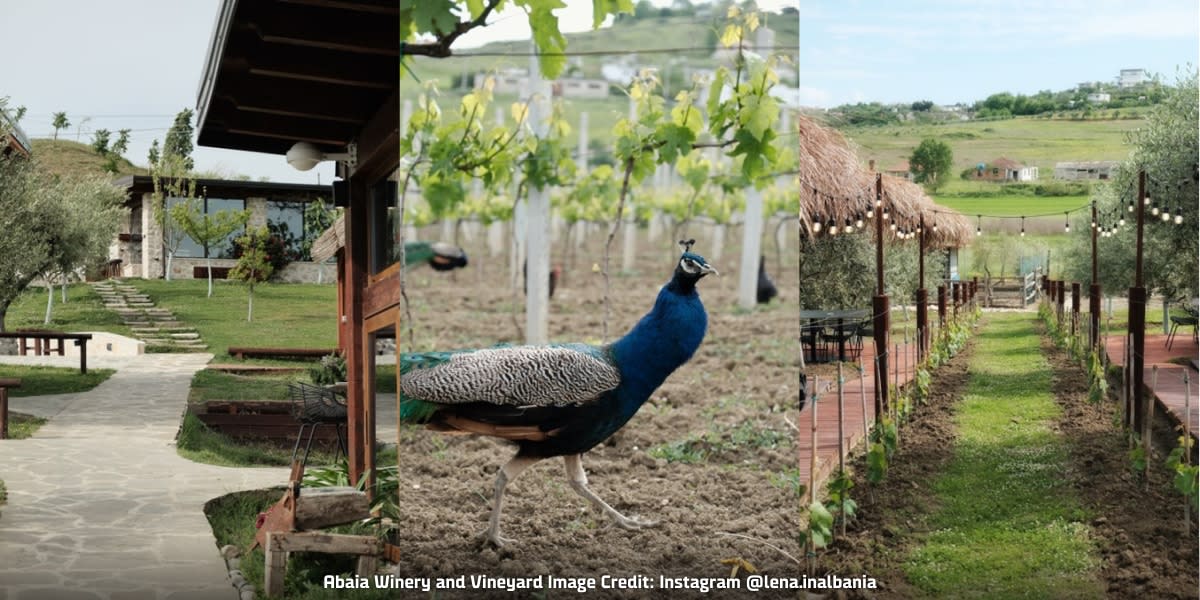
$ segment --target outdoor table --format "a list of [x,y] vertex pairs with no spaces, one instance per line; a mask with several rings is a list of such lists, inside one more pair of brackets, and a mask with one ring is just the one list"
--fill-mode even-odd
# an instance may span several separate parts
[[[843,332],[845,327],[845,321],[860,321],[870,315],[870,309],[845,309],[841,310],[800,310],[801,321],[808,319],[811,325],[819,321],[830,322],[836,321],[836,325],[839,333]],[[845,350],[845,341],[848,336],[839,335],[838,350],[839,361],[845,361],[846,357]],[[813,358],[812,362],[816,362],[816,350],[814,345],[811,354]]]

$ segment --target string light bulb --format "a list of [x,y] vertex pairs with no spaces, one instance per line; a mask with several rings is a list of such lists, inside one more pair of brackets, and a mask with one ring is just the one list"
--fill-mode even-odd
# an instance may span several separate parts
[[874,218],[874,211],[873,207],[868,207],[868,209],[866,215],[866,219],[870,219]]
[[832,218],[827,222],[826,229],[831,236],[835,236],[839,233],[840,229]]
[[882,216],[883,220],[889,220],[889,209],[885,207],[882,212]]
[[1118,221],[1118,226],[1123,226],[1127,223],[1124,217],[1122,215]]
[[1174,223],[1177,225],[1182,224],[1183,220],[1183,217],[1181,213],[1178,203],[1176,209],[1174,213]]
[[1069,211],[1063,214],[1065,214],[1065,224],[1064,231],[1069,234],[1071,229],[1070,227],[1069,216]]
[[864,220],[861,212],[856,215],[855,226],[859,229],[863,228],[864,224]]
[[1023,215],[1021,218],[1021,226],[1020,235],[1021,237],[1025,237],[1025,225],[1024,227],[1025,218]]
[[847,233],[848,234],[854,231],[854,227],[849,217],[846,217],[845,221],[843,233]]
[[1134,211],[1134,201],[1131,199],[1128,204],[1128,208],[1127,211],[1131,213]]
[[1151,214],[1154,216],[1158,216],[1160,213],[1159,207],[1157,205],[1153,205],[1151,209]]
[[977,227],[976,234],[977,236],[981,236],[982,232],[981,227],[981,215],[977,215]]
[[822,228],[822,224],[821,220],[820,215],[815,215],[812,224],[812,228],[813,232],[819,234]]

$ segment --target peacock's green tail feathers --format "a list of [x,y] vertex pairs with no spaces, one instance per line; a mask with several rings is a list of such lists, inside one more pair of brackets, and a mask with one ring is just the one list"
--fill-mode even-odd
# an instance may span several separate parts
[[399,416],[401,421],[412,423],[423,423],[427,421],[435,414],[439,407],[435,404],[419,400],[406,398],[402,398],[399,407]]
[[411,241],[405,243],[404,247],[405,253],[405,267],[410,267],[414,265],[429,261],[435,254],[432,246],[429,242]]

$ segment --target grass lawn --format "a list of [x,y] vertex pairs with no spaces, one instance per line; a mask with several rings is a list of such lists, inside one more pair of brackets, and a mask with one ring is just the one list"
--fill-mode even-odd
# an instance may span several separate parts
[[965,396],[956,409],[957,438],[949,465],[934,482],[934,505],[940,508],[930,517],[930,534],[904,565],[908,578],[918,587],[933,597],[1044,598],[1095,598],[1104,594],[1092,571],[1096,566],[1086,514],[1061,474],[1069,468],[1069,450],[1054,425],[1061,411],[1051,392],[1053,372],[1040,350],[1040,342],[1031,314],[992,314],[978,336],[969,369],[970,378]]
[[26,439],[33,436],[39,428],[49,422],[45,419],[22,413],[9,412],[9,424],[8,437],[15,440]]
[[[972,218],[976,215],[1014,216],[1052,214],[1057,218],[1064,212],[1087,206],[1090,200],[1088,196],[1067,196],[999,195],[992,197],[960,197],[934,194],[934,201]],[[1058,219],[1060,228],[1064,219]]]
[[195,328],[215,356],[215,363],[232,361],[226,350],[231,346],[336,348],[336,287],[329,284],[260,284],[255,288],[253,321],[247,321],[247,289],[236,282],[214,281],[214,292],[211,298],[206,297],[207,282],[203,280],[128,280],[130,284],[147,294],[159,306],[171,310],[180,321]]
[[5,320],[5,326],[7,330],[27,329],[45,329],[59,331],[104,331],[130,337],[134,337],[128,327],[124,325],[117,314],[105,308],[100,298],[89,284],[73,284],[68,287],[68,302],[62,304],[60,292],[56,290],[50,323],[43,324],[47,301],[47,293],[45,288],[27,288],[10,307]]
[[9,390],[10,397],[22,397],[55,394],[78,393],[90,390],[109,378],[115,370],[90,368],[87,374],[80,374],[78,369],[69,368],[0,364],[0,377],[11,377],[21,379],[21,387]]
[[[874,158],[882,168],[887,168],[907,158],[924,138],[933,138],[946,142],[952,149],[954,165],[950,178],[957,180],[960,172],[981,162],[988,163],[1002,156],[1040,169],[1040,181],[1053,179],[1054,163],[1066,161],[1104,160],[1122,160],[1127,158],[1131,149],[1126,143],[1126,132],[1145,126],[1145,119],[1082,120],[1038,119],[1024,117],[993,121],[971,121],[940,124],[909,124],[878,127],[854,127],[841,130],[859,147],[859,154],[863,159]],[[1148,109],[1138,109],[1144,115]]]

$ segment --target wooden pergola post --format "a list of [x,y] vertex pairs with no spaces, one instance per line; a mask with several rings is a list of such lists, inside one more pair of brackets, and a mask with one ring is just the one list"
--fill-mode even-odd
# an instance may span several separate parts
[[1097,240],[1098,229],[1095,225],[1097,221],[1097,203],[1093,200],[1091,204],[1091,217],[1093,225],[1090,230],[1092,254],[1091,269],[1091,282],[1089,288],[1089,317],[1090,322],[1089,337],[1089,345],[1094,351],[1100,349],[1100,339],[1101,288],[1098,278]]
[[926,237],[924,215],[921,214],[918,232],[919,245],[919,271],[918,288],[916,292],[916,324],[918,333],[917,356],[918,363],[923,361],[928,351],[928,293],[925,287],[925,255]]
[[876,389],[875,418],[877,424],[881,422],[888,404],[888,336],[890,324],[889,313],[889,299],[885,292],[884,281],[884,230],[882,212],[882,174],[876,172],[876,214],[875,218],[876,232],[876,258],[877,292],[873,299],[873,330],[876,354],[879,367],[875,385]]
[[1141,170],[1138,177],[1138,196],[1136,206],[1136,249],[1134,286],[1129,289],[1129,302],[1128,331],[1132,338],[1132,352],[1131,369],[1133,408],[1133,430],[1139,432],[1143,431],[1143,417],[1146,413],[1144,404],[1147,400],[1143,391],[1144,379],[1145,320],[1146,302],[1146,289],[1144,285],[1143,263],[1144,243],[1143,238],[1146,189],[1146,172]]

